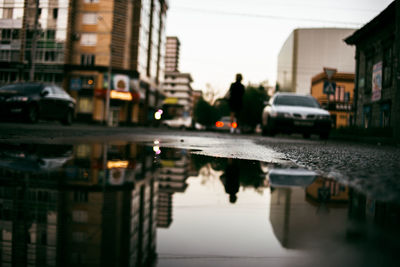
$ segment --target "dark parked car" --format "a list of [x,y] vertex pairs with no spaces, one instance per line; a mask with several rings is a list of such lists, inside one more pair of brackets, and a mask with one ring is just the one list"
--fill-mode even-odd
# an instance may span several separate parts
[[17,117],[22,118],[31,123],[36,123],[39,119],[52,120],[58,120],[65,125],[70,125],[73,121],[75,105],[75,100],[61,88],[55,85],[36,83],[16,83],[0,87],[0,117],[11,118]]
[[264,108],[262,116],[262,131],[263,135],[273,135],[280,132],[283,133],[301,133],[306,139],[312,134],[318,134],[321,139],[327,139],[331,128],[331,120],[329,112],[321,108],[318,102],[314,97],[307,95],[302,95],[291,93],[276,93],[270,100],[266,107]]

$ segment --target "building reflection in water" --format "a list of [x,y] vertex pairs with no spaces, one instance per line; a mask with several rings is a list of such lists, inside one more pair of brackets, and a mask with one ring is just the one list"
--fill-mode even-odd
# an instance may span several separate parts
[[[359,192],[332,179],[324,178],[311,171],[291,169],[273,169],[269,170],[268,176],[271,192],[270,215],[270,221],[275,235],[283,247],[289,249],[314,251],[332,247],[340,248],[347,252],[337,251],[328,255],[325,259],[326,261],[335,260],[339,257],[350,258],[348,254],[355,253],[361,253],[359,259],[367,266],[381,266],[385,261],[389,266],[395,262],[392,257],[398,250],[398,239],[400,235],[398,228],[400,221],[400,205],[396,203],[390,203],[370,198]],[[365,254],[364,248],[371,249],[370,254]]]
[[158,185],[156,164],[153,150],[133,144],[99,145],[83,145],[74,146],[62,145],[0,145],[0,260],[2,266],[114,266],[151,266],[156,256],[156,226]]
[[[0,144],[0,262],[2,266],[156,266],[156,228],[170,228],[173,221],[173,195],[186,193],[188,177],[198,177],[199,169],[211,168],[222,175],[213,180],[226,189],[221,191],[228,196],[247,187],[264,192],[266,187],[270,187],[270,210],[269,218],[274,236],[283,248],[301,251],[329,251],[323,259],[332,263],[334,257],[342,259],[344,253],[358,255],[366,264],[361,266],[371,266],[397,262],[387,258],[389,254],[397,255],[400,219],[399,203],[390,203],[374,199],[336,181],[318,176],[316,172],[294,169],[278,169],[276,165],[264,167],[258,162],[242,160],[238,161],[221,158],[217,159],[161,147],[158,142],[151,147],[123,143],[117,144],[43,145],[12,145]],[[228,207],[227,212],[237,210],[244,212],[240,202]],[[216,224],[210,223],[210,228],[200,235],[206,235],[219,230]],[[211,201],[207,209],[218,209],[218,204]],[[233,181],[231,176],[232,172],[236,175]],[[366,255],[365,251],[373,251]]]
[[169,228],[173,220],[173,197],[174,193],[181,192],[181,193],[185,191],[187,187],[186,181],[191,173],[190,156],[185,150],[179,150],[168,148],[163,148],[160,154],[160,168],[158,176],[159,183],[158,204],[157,226],[160,228]]

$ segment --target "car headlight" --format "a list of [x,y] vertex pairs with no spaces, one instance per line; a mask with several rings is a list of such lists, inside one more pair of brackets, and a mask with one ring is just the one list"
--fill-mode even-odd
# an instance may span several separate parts
[[289,118],[291,117],[291,114],[286,112],[281,112],[271,111],[270,116],[274,118],[276,117],[280,117]]
[[278,112],[278,116],[280,117],[289,118],[291,117],[291,114],[286,112]]
[[25,96],[13,96],[15,97],[11,97],[6,100],[6,102],[24,102],[28,101],[29,98]]

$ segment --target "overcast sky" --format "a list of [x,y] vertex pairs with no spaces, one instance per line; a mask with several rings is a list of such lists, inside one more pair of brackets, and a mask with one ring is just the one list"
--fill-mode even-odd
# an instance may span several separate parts
[[169,0],[170,7],[167,14],[167,36],[176,36],[181,40],[180,61],[180,72],[190,72],[194,80],[193,89],[207,90],[207,84],[222,95],[228,88],[236,73],[241,72],[244,77],[244,83],[257,83],[268,80],[271,85],[275,84],[277,72],[277,57],[283,43],[294,29],[301,27],[330,27],[359,28],[377,15],[393,1],[390,0],[249,0]]

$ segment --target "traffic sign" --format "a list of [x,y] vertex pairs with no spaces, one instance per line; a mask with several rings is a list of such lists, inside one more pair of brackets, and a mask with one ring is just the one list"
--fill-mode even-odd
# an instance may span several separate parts
[[337,69],[329,68],[324,68],[324,71],[328,78],[328,80],[331,80],[333,76],[337,71]]
[[324,85],[323,92],[325,94],[335,94],[336,88],[336,82],[326,81],[324,81]]

